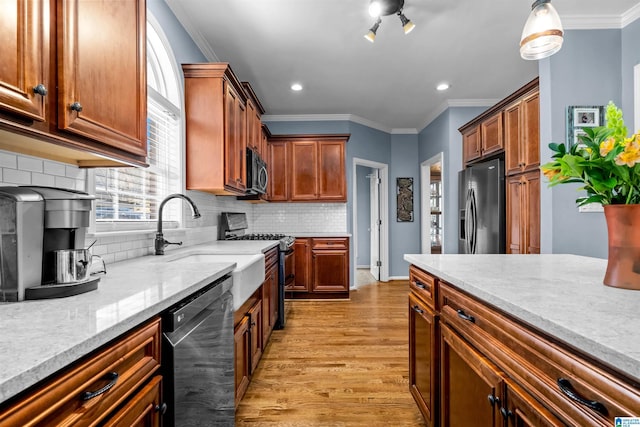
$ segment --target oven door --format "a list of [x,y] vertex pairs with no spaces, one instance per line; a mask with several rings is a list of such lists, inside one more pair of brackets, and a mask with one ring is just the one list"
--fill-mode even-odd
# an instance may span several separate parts
[[289,248],[284,254],[284,285],[285,289],[292,284],[295,278],[295,272],[294,268],[295,268],[294,252],[293,248]]

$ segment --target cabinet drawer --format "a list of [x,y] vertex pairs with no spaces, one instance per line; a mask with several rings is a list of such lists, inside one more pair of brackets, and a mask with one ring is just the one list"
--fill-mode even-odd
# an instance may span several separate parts
[[278,249],[277,247],[269,250],[269,251],[264,254],[265,256],[265,271],[267,270],[273,265],[277,264],[278,260]]
[[437,279],[420,269],[412,265],[409,267],[410,284],[410,288],[412,292],[420,298],[432,308],[435,309],[437,302]]
[[563,344],[549,339],[543,333],[528,327],[467,295],[444,282],[440,282],[439,294],[442,321],[452,325],[463,337],[499,365],[516,382],[553,413],[566,420],[568,424],[596,426],[612,426],[616,416],[640,416],[640,389],[631,380],[614,375],[601,364]]
[[[160,319],[155,319],[120,338],[48,380],[31,393],[16,402],[0,415],[0,426],[43,426],[58,425],[75,426],[94,425],[103,419],[130,396],[149,378],[159,369],[161,337]],[[87,392],[95,394],[92,398]],[[104,393],[97,393],[105,389]]]
[[348,238],[312,238],[312,249],[348,249]]

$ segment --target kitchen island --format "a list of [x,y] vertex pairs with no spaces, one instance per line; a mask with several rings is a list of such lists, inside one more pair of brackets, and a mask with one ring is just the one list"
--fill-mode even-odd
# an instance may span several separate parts
[[[436,379],[430,383],[414,377],[428,374],[420,369],[420,353],[411,360],[411,389],[426,418],[436,425],[442,420],[445,424],[460,402],[450,387],[455,387],[455,379],[449,376],[451,369],[461,370],[471,365],[477,367],[486,364],[496,377],[483,377],[495,387],[489,392],[491,407],[506,417],[527,414],[547,421],[583,425],[611,425],[614,416],[640,415],[640,317],[636,314],[640,303],[640,292],[608,287],[602,284],[607,260],[571,255],[407,255],[403,258],[411,264],[410,329],[423,327],[433,332],[428,352],[440,369],[429,366],[429,374]],[[521,402],[520,395],[536,408],[516,411],[511,406]],[[421,351],[421,336],[410,331],[414,340],[411,351]],[[430,392],[441,391],[442,401],[429,400]],[[479,411],[488,400],[485,393]]]
[[237,264],[231,262],[209,263],[196,263],[189,261],[189,254],[238,253],[259,254],[275,246],[278,242],[265,241],[261,242],[216,242],[172,250],[163,256],[148,256],[107,265],[107,275],[100,275],[100,281],[96,290],[71,297],[0,304],[0,403],[5,401],[48,377],[123,334],[157,315],[216,280],[232,272]]

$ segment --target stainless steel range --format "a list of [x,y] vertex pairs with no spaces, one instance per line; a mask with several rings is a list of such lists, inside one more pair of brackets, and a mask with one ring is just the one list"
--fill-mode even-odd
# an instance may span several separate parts
[[246,233],[248,226],[247,218],[245,213],[222,212],[219,227],[219,239],[224,240],[278,240],[278,319],[275,325],[276,330],[284,328],[286,322],[284,306],[285,294],[285,288],[295,279],[294,264],[294,249],[295,237],[286,235],[281,233]]

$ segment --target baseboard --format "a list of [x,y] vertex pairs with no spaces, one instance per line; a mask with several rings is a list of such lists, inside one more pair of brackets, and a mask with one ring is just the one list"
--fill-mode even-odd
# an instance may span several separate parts
[[370,265],[359,265],[355,267],[357,268],[355,269],[370,269]]
[[405,281],[409,280],[409,276],[390,276],[388,280],[390,281],[403,280]]

